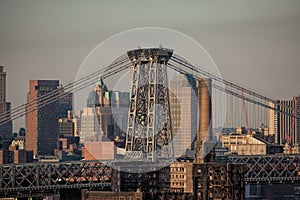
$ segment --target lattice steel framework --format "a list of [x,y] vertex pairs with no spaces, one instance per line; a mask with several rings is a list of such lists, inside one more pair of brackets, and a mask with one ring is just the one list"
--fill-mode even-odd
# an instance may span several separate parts
[[47,191],[50,193],[56,190],[76,188],[78,189],[87,188],[99,188],[103,189],[111,187],[111,168],[105,163],[98,161],[86,162],[82,161],[80,162],[56,163],[38,163],[11,165],[0,165],[0,197],[17,196],[35,196],[35,193],[39,193],[43,191]]
[[300,182],[300,155],[270,155],[266,156],[232,156],[228,157],[230,163],[241,163],[245,165],[245,182],[248,183],[289,183]]
[[171,120],[169,96],[167,72],[167,63],[172,54],[172,50],[160,48],[153,48],[149,49],[139,49],[126,52],[133,65],[131,69],[131,79],[130,104],[128,122],[128,127],[126,137],[126,153],[125,155],[127,159],[136,160],[149,161],[153,162],[160,161],[173,160],[174,156],[173,154],[172,135]]
[[[98,188],[103,189],[111,187],[111,183],[112,169],[109,164],[98,161],[81,161],[79,162],[57,163],[38,163],[11,165],[0,165],[0,197],[26,196],[27,197],[34,196],[38,193],[43,194],[47,192],[50,193],[64,189],[70,189],[74,188],[78,189],[89,188]],[[244,164],[244,177],[245,183],[266,183],[294,183],[300,182],[300,155],[271,155],[267,156],[229,156],[227,162],[233,163],[240,163]]]

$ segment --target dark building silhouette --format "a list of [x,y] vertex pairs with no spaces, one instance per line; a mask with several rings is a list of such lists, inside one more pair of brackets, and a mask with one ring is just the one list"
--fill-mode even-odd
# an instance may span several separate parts
[[[59,118],[66,118],[68,110],[72,109],[72,94],[64,93],[63,89],[59,84],[59,80],[30,80],[29,85],[29,91],[27,97],[27,102],[29,103],[26,108],[27,113],[26,116],[26,128],[27,132],[26,137],[26,149],[33,151],[35,156],[38,155],[53,155],[54,150],[57,146],[58,132],[58,122]],[[51,93],[51,97],[45,98],[41,96],[48,94]],[[54,100],[50,101],[51,100],[53,96]],[[49,102],[46,104],[44,103]]]
[[11,157],[12,157],[8,149],[9,148],[9,144],[12,138],[12,123],[10,115],[11,105],[11,103],[6,101],[6,72],[4,72],[4,67],[0,65],[0,123],[3,125],[0,125],[0,164],[4,164],[11,163],[12,161]]
[[0,66],[0,119],[1,123],[5,121],[7,123],[0,125],[0,133],[1,139],[7,141],[11,140],[12,136],[12,122],[10,119],[10,117],[11,103],[6,101],[6,72],[4,72],[4,67],[2,66]]

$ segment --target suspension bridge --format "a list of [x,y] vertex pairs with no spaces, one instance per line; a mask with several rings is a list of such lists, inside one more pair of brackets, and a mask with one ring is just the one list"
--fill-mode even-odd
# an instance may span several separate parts
[[[144,159],[148,162],[161,161],[164,157],[169,161],[174,160],[174,147],[169,145],[172,141],[169,95],[167,71],[172,70],[177,73],[188,75],[197,80],[204,78],[212,79],[212,88],[210,92],[212,104],[212,119],[213,128],[224,127],[237,127],[245,126],[250,134],[250,128],[258,129],[263,124],[268,126],[270,110],[274,112],[289,116],[295,120],[299,120],[298,110],[291,106],[283,104],[279,101],[239,85],[208,72],[199,66],[193,65],[169,49],[159,48],[152,49],[141,49],[127,52],[107,67],[99,69],[94,72],[82,77],[77,80],[44,95],[33,101],[28,102],[13,109],[9,113],[5,113],[0,116],[0,125],[19,118],[33,111],[56,101],[71,92],[75,93],[96,83],[100,79],[106,79],[126,70],[132,70],[131,92],[125,156],[128,159]],[[42,163],[0,165],[0,197],[22,196],[26,197],[41,193],[53,192],[65,189],[95,189],[106,190],[110,188],[112,183],[111,179],[113,162],[89,161],[78,161],[76,162]],[[300,181],[300,172],[299,155],[264,155],[259,156],[229,156],[227,162],[234,163],[243,163],[246,169],[245,182],[250,183],[292,183]],[[155,134],[156,124],[162,122],[162,130]],[[156,107],[158,103],[168,112],[162,113]],[[289,138],[298,139],[290,132]],[[159,150],[159,154],[153,154],[154,150]],[[135,59],[138,53],[139,59]]]

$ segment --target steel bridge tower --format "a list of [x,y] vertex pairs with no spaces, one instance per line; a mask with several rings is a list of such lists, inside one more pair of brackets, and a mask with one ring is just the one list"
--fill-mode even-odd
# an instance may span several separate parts
[[132,63],[130,78],[131,89],[130,94],[130,103],[128,121],[128,126],[126,135],[125,158],[129,160],[133,160],[153,162],[161,162],[174,160],[174,152],[172,138],[172,133],[168,83],[167,72],[167,63],[172,55],[173,51],[169,49],[161,48],[151,48],[147,49],[138,49],[126,52]]

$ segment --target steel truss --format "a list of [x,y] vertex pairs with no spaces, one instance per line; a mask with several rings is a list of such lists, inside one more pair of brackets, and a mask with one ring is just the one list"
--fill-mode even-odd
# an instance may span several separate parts
[[173,150],[170,108],[168,82],[167,75],[167,62],[172,55],[172,51],[168,49],[158,48],[154,48],[150,49],[140,49],[129,51],[128,56],[133,65],[131,68],[131,79],[130,104],[128,120],[128,127],[126,135],[126,159],[135,160],[155,162],[158,161],[169,161],[174,159]]
[[230,163],[240,163],[244,164],[245,168],[245,182],[248,183],[292,183],[300,181],[300,155],[270,155],[266,156],[231,156],[227,158]]
[[36,193],[41,193],[41,191],[52,193],[57,190],[74,188],[78,189],[91,188],[97,188],[104,189],[111,186],[111,168],[105,163],[98,161],[80,161],[82,162],[54,163],[36,163],[12,165],[0,165],[0,197],[17,196],[25,195],[26,196],[36,196]]

